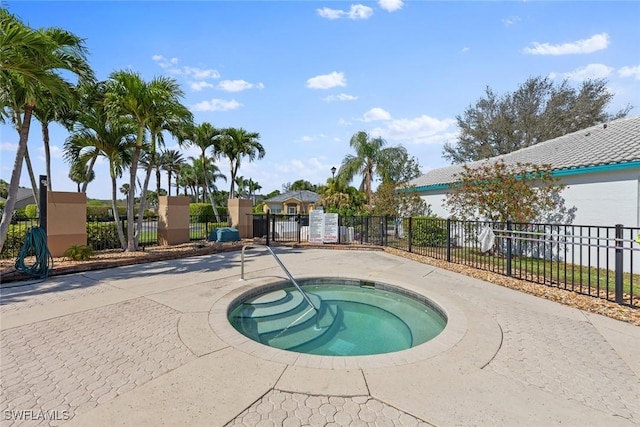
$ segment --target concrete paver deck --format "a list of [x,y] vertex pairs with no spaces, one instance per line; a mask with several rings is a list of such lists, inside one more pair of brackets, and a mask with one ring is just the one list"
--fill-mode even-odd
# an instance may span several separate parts
[[247,252],[244,281],[240,281],[240,253],[227,253],[55,277],[45,282],[0,288],[0,425],[7,425],[204,425],[291,426],[518,425],[612,426],[640,424],[640,328],[382,252],[276,248],[276,252],[295,277],[354,277],[396,285],[428,296],[446,311],[450,321],[444,332],[433,341],[404,352],[364,357],[328,357],[305,355],[268,348],[242,337],[224,319],[228,303],[246,290],[286,278],[269,254]]

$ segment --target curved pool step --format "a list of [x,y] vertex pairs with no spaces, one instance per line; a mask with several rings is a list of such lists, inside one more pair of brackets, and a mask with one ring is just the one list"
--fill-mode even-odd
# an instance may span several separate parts
[[288,298],[290,298],[290,293],[283,289],[278,290],[274,291],[268,293],[256,296],[245,301],[246,304],[257,305],[263,306],[266,305],[274,305],[282,302]]
[[255,304],[248,302],[243,303],[243,309],[238,313],[236,317],[258,318],[271,316],[275,316],[288,313],[298,308],[302,305],[308,306],[300,292],[286,292],[286,296],[284,298],[280,298],[277,302],[261,303]]
[[[274,332],[278,332],[290,327],[303,324],[314,319],[316,315],[315,309],[309,306],[306,301],[302,301],[298,306],[285,312],[281,312],[268,316],[261,316],[257,329],[259,334],[268,334]],[[309,297],[315,306],[319,307],[321,304],[321,299],[317,296],[313,295],[309,295]]]
[[[300,346],[315,340],[331,331],[339,324],[340,314],[336,312],[335,307],[330,307],[323,302],[320,306],[320,311],[317,316],[314,315],[304,321],[297,322],[287,328],[269,333],[260,334],[260,342],[264,343],[270,346],[287,350]],[[314,310],[310,311],[315,314]]]

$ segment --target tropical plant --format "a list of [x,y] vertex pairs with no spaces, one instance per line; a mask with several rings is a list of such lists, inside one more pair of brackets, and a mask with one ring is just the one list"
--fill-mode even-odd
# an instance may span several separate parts
[[[167,172],[167,187],[168,195],[171,196],[171,192],[172,176],[177,176],[180,170],[181,165],[185,164],[185,161],[182,155],[179,151],[175,150],[166,150],[161,153],[160,160],[160,165],[161,169]],[[177,196],[178,191],[176,191]]]
[[214,127],[209,123],[205,122],[199,125],[188,125],[183,127],[181,136],[179,140],[180,144],[193,145],[200,148],[201,156],[202,175],[204,184],[202,187],[203,191],[203,198],[208,196],[218,223],[220,219],[215,201],[214,195],[209,191],[210,185],[208,168],[207,165],[208,161],[206,153],[208,149],[213,149],[215,156],[222,132]]
[[92,108],[80,114],[74,130],[65,143],[64,149],[65,153],[65,159],[73,165],[79,164],[85,166],[99,157],[107,158],[111,185],[111,198],[113,215],[122,249],[126,249],[126,241],[118,213],[117,204],[117,179],[121,178],[125,168],[130,166],[135,144],[135,128],[131,123],[114,121],[110,122],[101,103],[95,103]]
[[90,260],[94,253],[93,248],[89,246],[81,245],[73,245],[64,252],[64,257],[75,261],[85,261]]
[[350,145],[355,151],[356,155],[348,154],[343,160],[336,177],[346,182],[351,182],[357,173],[363,177],[359,189],[366,194],[366,203],[370,206],[372,199],[372,189],[373,181],[376,176],[383,178],[389,176],[390,174],[386,167],[391,163],[391,159],[402,155],[407,152],[402,146],[382,148],[386,145],[386,141],[380,137],[372,138],[364,131],[359,131],[353,135],[350,141]]
[[6,239],[8,228],[15,205],[23,161],[25,156],[32,114],[39,100],[46,96],[54,102],[66,103],[73,96],[71,83],[66,78],[93,79],[93,74],[86,59],[86,50],[83,40],[65,30],[54,28],[43,30],[34,30],[23,24],[18,18],[11,14],[4,8],[0,8],[0,103],[2,120],[8,118],[19,132],[19,141],[10,182],[6,206],[0,222],[0,252]]
[[227,158],[229,162],[230,176],[229,178],[230,184],[229,198],[235,198],[235,179],[243,158],[247,157],[250,162],[256,159],[261,159],[265,156],[266,152],[263,146],[259,143],[260,135],[256,132],[249,132],[242,128],[228,128],[223,131],[223,135],[220,139],[219,148],[217,154],[218,157],[223,156]]
[[71,180],[73,182],[77,184],[77,191],[78,193],[82,192],[81,188],[81,184],[83,185],[94,180],[95,178],[95,171],[92,169],[88,169],[88,165],[80,160],[72,162],[69,172],[68,176]]
[[[106,85],[107,88],[105,102],[106,109],[110,119],[117,120],[124,117],[132,121],[136,128],[136,143],[129,170],[130,172],[129,189],[135,188],[138,165],[145,140],[145,130],[158,118],[158,114],[179,107],[183,92],[175,80],[164,76],[154,78],[149,82],[144,81],[139,74],[131,71],[117,71],[111,74]],[[130,191],[127,196],[127,251],[136,251],[138,246],[138,235],[136,231],[140,229],[135,227],[135,191]],[[145,193],[141,197],[141,203],[144,203]],[[138,220],[142,221],[144,216],[139,216]]]

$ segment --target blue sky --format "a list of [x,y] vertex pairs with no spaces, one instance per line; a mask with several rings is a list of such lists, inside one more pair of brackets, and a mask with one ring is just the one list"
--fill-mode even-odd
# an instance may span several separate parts
[[[640,115],[640,1],[484,2],[382,0],[353,2],[331,1],[165,1],[57,2],[9,1],[2,4],[33,28],[60,26],[86,39],[91,64],[100,79],[106,79],[112,71],[127,69],[138,71],[146,80],[163,74],[179,80],[186,94],[184,102],[193,111],[197,123],[208,122],[217,127],[240,127],[259,133],[267,156],[258,162],[244,162],[238,174],[258,182],[264,194],[299,179],[323,184],[347,154],[352,154],[348,139],[360,129],[384,138],[388,145],[403,145],[418,159],[423,172],[449,164],[442,158],[442,144],[455,141],[457,132],[455,117],[482,96],[487,85],[499,94],[514,90],[530,76],[550,76],[558,82],[565,78],[577,86],[583,78],[606,77],[615,96],[611,110],[617,110],[630,103],[636,106],[629,114]],[[68,168],[61,156],[67,132],[54,126],[51,137],[54,191],[76,191],[76,186],[67,178]],[[11,127],[0,126],[1,179],[9,181],[19,137]],[[40,125],[32,123],[29,145],[36,175],[45,173]],[[110,198],[106,165],[97,165],[95,181],[88,186],[88,198]],[[198,155],[197,150],[183,149],[185,157]],[[221,160],[218,167],[228,176],[227,163]],[[30,186],[25,169],[20,185]],[[216,185],[227,190],[229,185],[221,181]],[[169,139],[166,148],[178,147]],[[126,175],[118,185],[129,181]]]

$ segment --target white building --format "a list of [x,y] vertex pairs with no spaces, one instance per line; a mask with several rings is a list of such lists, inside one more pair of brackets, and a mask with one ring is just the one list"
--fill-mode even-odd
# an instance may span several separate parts
[[[640,227],[640,116],[634,116],[595,126],[534,145],[508,154],[495,157],[486,161],[494,162],[502,159],[505,164],[528,163],[551,165],[553,176],[558,177],[566,187],[562,194],[567,208],[576,207],[573,223],[579,225],[607,226],[621,224],[627,227]],[[433,170],[411,181],[421,196],[431,207],[433,213],[441,217],[449,217],[449,212],[443,203],[456,180],[456,175],[463,171],[462,165],[454,165]],[[485,160],[466,164],[471,168]]]

